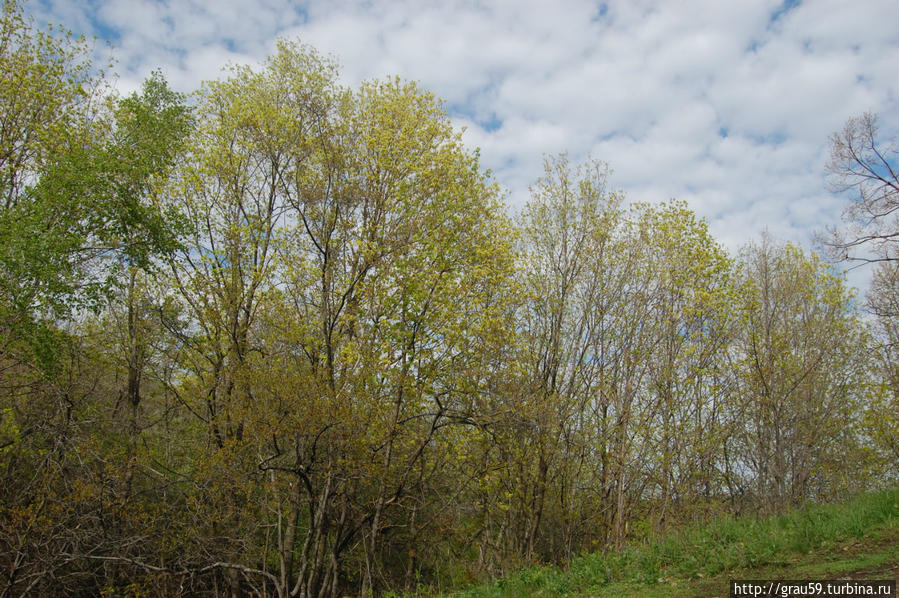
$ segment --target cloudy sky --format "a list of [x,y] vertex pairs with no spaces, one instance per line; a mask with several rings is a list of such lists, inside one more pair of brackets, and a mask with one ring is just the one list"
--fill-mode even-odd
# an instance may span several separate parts
[[[272,51],[277,37],[297,38],[338,59],[345,84],[395,75],[418,81],[444,99],[456,125],[467,129],[463,139],[480,148],[483,162],[507,190],[513,207],[527,201],[529,184],[541,173],[542,155],[567,151],[575,161],[589,155],[608,161],[614,172],[612,183],[634,200],[684,199],[709,222],[716,237],[732,250],[767,228],[774,236],[810,246],[814,231],[838,222],[843,201],[826,190],[827,138],[851,116],[867,111],[879,112],[885,137],[899,130],[899,4],[894,0],[669,0],[443,1],[386,0],[350,1],[306,0],[31,0],[27,7],[39,23],[54,22],[110,42],[118,62],[119,90],[132,91],[153,69],[161,68],[173,86],[185,92],[196,88],[200,80],[216,78],[226,63],[257,63]],[[865,274],[856,272],[852,281],[864,286]]]

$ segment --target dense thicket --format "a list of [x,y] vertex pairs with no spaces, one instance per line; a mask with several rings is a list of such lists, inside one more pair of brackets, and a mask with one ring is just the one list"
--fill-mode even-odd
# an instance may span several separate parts
[[0,43],[0,486],[0,595],[131,595],[334,596],[445,587],[539,561],[563,561],[584,550],[611,547],[716,513],[782,509],[811,500],[825,500],[893,479],[896,450],[895,268],[881,268],[874,284],[881,317],[869,329],[842,280],[814,255],[766,238],[731,257],[685,204],[627,205],[600,162],[571,165],[564,156],[549,159],[521,216],[508,217],[499,190],[455,133],[440,102],[415,85],[397,80],[342,87],[333,64],[306,47],[284,42],[260,68],[236,67],[186,100],[155,74],[138,95],[116,98],[90,66],[84,42],[35,30],[15,3],[5,2]]

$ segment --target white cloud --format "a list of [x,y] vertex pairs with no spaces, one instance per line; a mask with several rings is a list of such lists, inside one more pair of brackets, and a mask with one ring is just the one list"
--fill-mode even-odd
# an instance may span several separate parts
[[614,187],[623,188],[633,200],[660,201],[675,197],[686,199],[732,249],[767,228],[776,235],[807,245],[813,231],[838,222],[841,203],[827,192],[822,179],[827,137],[849,117],[868,109],[881,113],[885,128],[899,129],[896,79],[899,50],[894,0],[806,0],[786,9],[780,0],[722,2],[642,0],[523,2],[376,0],[365,2],[313,0],[300,5],[286,0],[163,1],[139,0],[45,0],[29,6],[42,20],[61,21],[80,32],[113,35],[124,89],[134,89],[152,69],[161,67],[175,86],[188,92],[204,79],[215,78],[227,62],[260,62],[271,49],[277,36],[297,37],[339,60],[346,84],[393,75],[417,80],[446,100],[456,123],[469,128],[463,139],[481,148],[483,165],[492,169],[516,206],[526,201],[528,185],[541,173],[542,154],[568,151],[574,161],[590,153],[611,163]]

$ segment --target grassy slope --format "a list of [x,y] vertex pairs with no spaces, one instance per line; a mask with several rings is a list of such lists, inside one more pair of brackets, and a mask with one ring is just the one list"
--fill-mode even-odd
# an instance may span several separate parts
[[621,596],[674,597],[727,596],[729,579],[821,579],[837,577],[854,577],[858,579],[888,579],[896,576],[899,568],[899,489],[860,496],[844,504],[814,506],[776,517],[719,520],[705,526],[682,530],[660,541],[631,547],[619,553],[593,553],[576,558],[566,570],[550,567],[526,569],[510,577],[457,594],[458,598],[485,598],[547,596]]

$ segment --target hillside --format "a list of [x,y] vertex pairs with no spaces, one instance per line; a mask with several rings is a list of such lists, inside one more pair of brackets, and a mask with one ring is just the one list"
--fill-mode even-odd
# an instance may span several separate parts
[[509,598],[519,596],[674,597],[693,598],[728,595],[728,582],[733,579],[896,579],[899,574],[899,488],[888,491],[863,495],[841,504],[812,506],[780,516],[764,518],[751,517],[718,520],[708,525],[685,529],[658,540],[630,546],[622,552],[604,552],[589,554],[574,559],[568,568],[547,567],[526,569],[508,578],[452,595],[456,598]]

